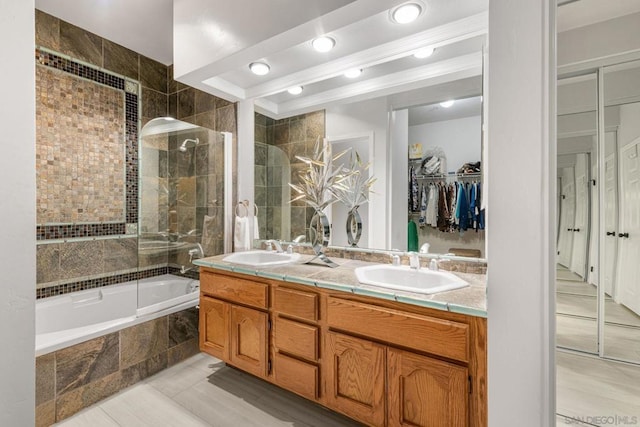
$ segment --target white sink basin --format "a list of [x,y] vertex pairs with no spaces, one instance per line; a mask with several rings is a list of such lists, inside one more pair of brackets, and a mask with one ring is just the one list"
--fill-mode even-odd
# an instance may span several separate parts
[[358,281],[362,283],[387,288],[420,293],[429,294],[457,289],[469,286],[467,282],[456,276],[450,273],[442,271],[434,271],[424,268],[416,270],[406,266],[378,265],[369,266],[356,268],[355,271]]
[[296,253],[290,254],[259,250],[254,251],[238,252],[231,254],[223,259],[223,261],[240,264],[255,266],[266,266],[286,264],[295,262],[300,258],[300,254]]

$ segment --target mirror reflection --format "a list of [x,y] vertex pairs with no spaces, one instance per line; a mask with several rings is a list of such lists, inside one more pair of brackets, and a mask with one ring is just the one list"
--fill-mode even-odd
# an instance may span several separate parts
[[558,84],[558,113],[557,132],[558,136],[557,185],[558,195],[557,210],[557,341],[559,346],[595,353],[598,349],[597,315],[598,311],[597,279],[594,267],[597,263],[597,233],[591,233],[597,226],[598,197],[596,188],[592,184],[597,174],[598,130],[597,101],[597,75],[593,73],[582,76],[560,80]]
[[604,355],[615,359],[640,362],[640,267],[640,121],[640,61],[603,68],[604,95],[604,119],[607,126],[605,139],[601,142],[603,147],[605,175],[603,212],[605,229],[600,232],[603,240],[605,274],[604,295]]
[[[287,241],[304,241],[313,210],[300,201],[289,203],[291,192],[288,182],[297,183],[298,172],[306,166],[296,156],[310,155],[317,138],[326,138],[335,153],[347,148],[358,153],[363,163],[371,163],[367,172],[376,178],[370,196],[370,202],[359,207],[363,228],[358,247],[364,248],[405,251],[410,250],[479,258],[484,257],[484,222],[480,219],[482,184],[482,76],[477,76],[436,85],[409,93],[401,93],[349,104],[329,106],[324,110],[278,120],[256,113],[255,130],[255,193],[260,239],[277,239]],[[331,246],[348,246],[346,228],[347,208],[338,202],[325,209],[332,225]],[[465,194],[466,215],[461,228],[458,203],[459,194]],[[410,222],[415,224],[415,244],[409,248]],[[410,205],[411,187],[417,188],[417,206]]]
[[[558,149],[557,172],[558,193],[557,242],[557,342],[559,347],[586,352],[624,361],[640,362],[640,288],[637,279],[640,275],[640,163],[638,159],[640,139],[640,129],[637,118],[640,114],[640,62],[631,62],[609,67],[603,67],[595,72],[558,80]],[[603,100],[598,99],[599,77],[602,83]]]

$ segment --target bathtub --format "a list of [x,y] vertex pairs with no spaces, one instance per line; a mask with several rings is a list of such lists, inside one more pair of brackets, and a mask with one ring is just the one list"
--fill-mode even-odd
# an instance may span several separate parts
[[36,305],[36,357],[112,332],[195,306],[198,302],[199,294],[199,281],[167,274],[150,278],[113,285],[37,300]]

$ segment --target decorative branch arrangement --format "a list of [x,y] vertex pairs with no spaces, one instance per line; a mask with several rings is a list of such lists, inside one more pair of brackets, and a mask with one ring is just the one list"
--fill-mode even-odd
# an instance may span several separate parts
[[341,152],[333,156],[331,146],[326,139],[322,140],[318,138],[314,146],[314,151],[312,157],[297,156],[295,157],[308,165],[308,168],[299,172],[300,184],[295,184],[289,183],[290,187],[299,194],[290,201],[303,200],[310,206],[317,210],[321,211],[328,206],[337,200],[336,194],[336,190],[340,183],[348,179],[351,173],[337,167],[334,171],[333,163],[348,151],[348,149]]
[[364,165],[358,153],[352,152],[350,158],[349,166],[342,169],[344,178],[335,184],[333,191],[336,198],[341,202],[350,210],[367,203],[369,199],[370,188],[376,180],[373,176],[368,177],[367,171],[371,165],[370,163]]

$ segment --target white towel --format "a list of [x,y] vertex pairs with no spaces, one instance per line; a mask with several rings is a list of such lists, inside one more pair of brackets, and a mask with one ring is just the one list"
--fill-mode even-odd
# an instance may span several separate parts
[[257,216],[254,216],[254,233],[253,238],[256,239],[260,239],[259,234],[259,227],[258,220]]
[[243,217],[235,216],[234,239],[234,252],[250,250],[252,241],[250,232],[249,225],[248,217]]

